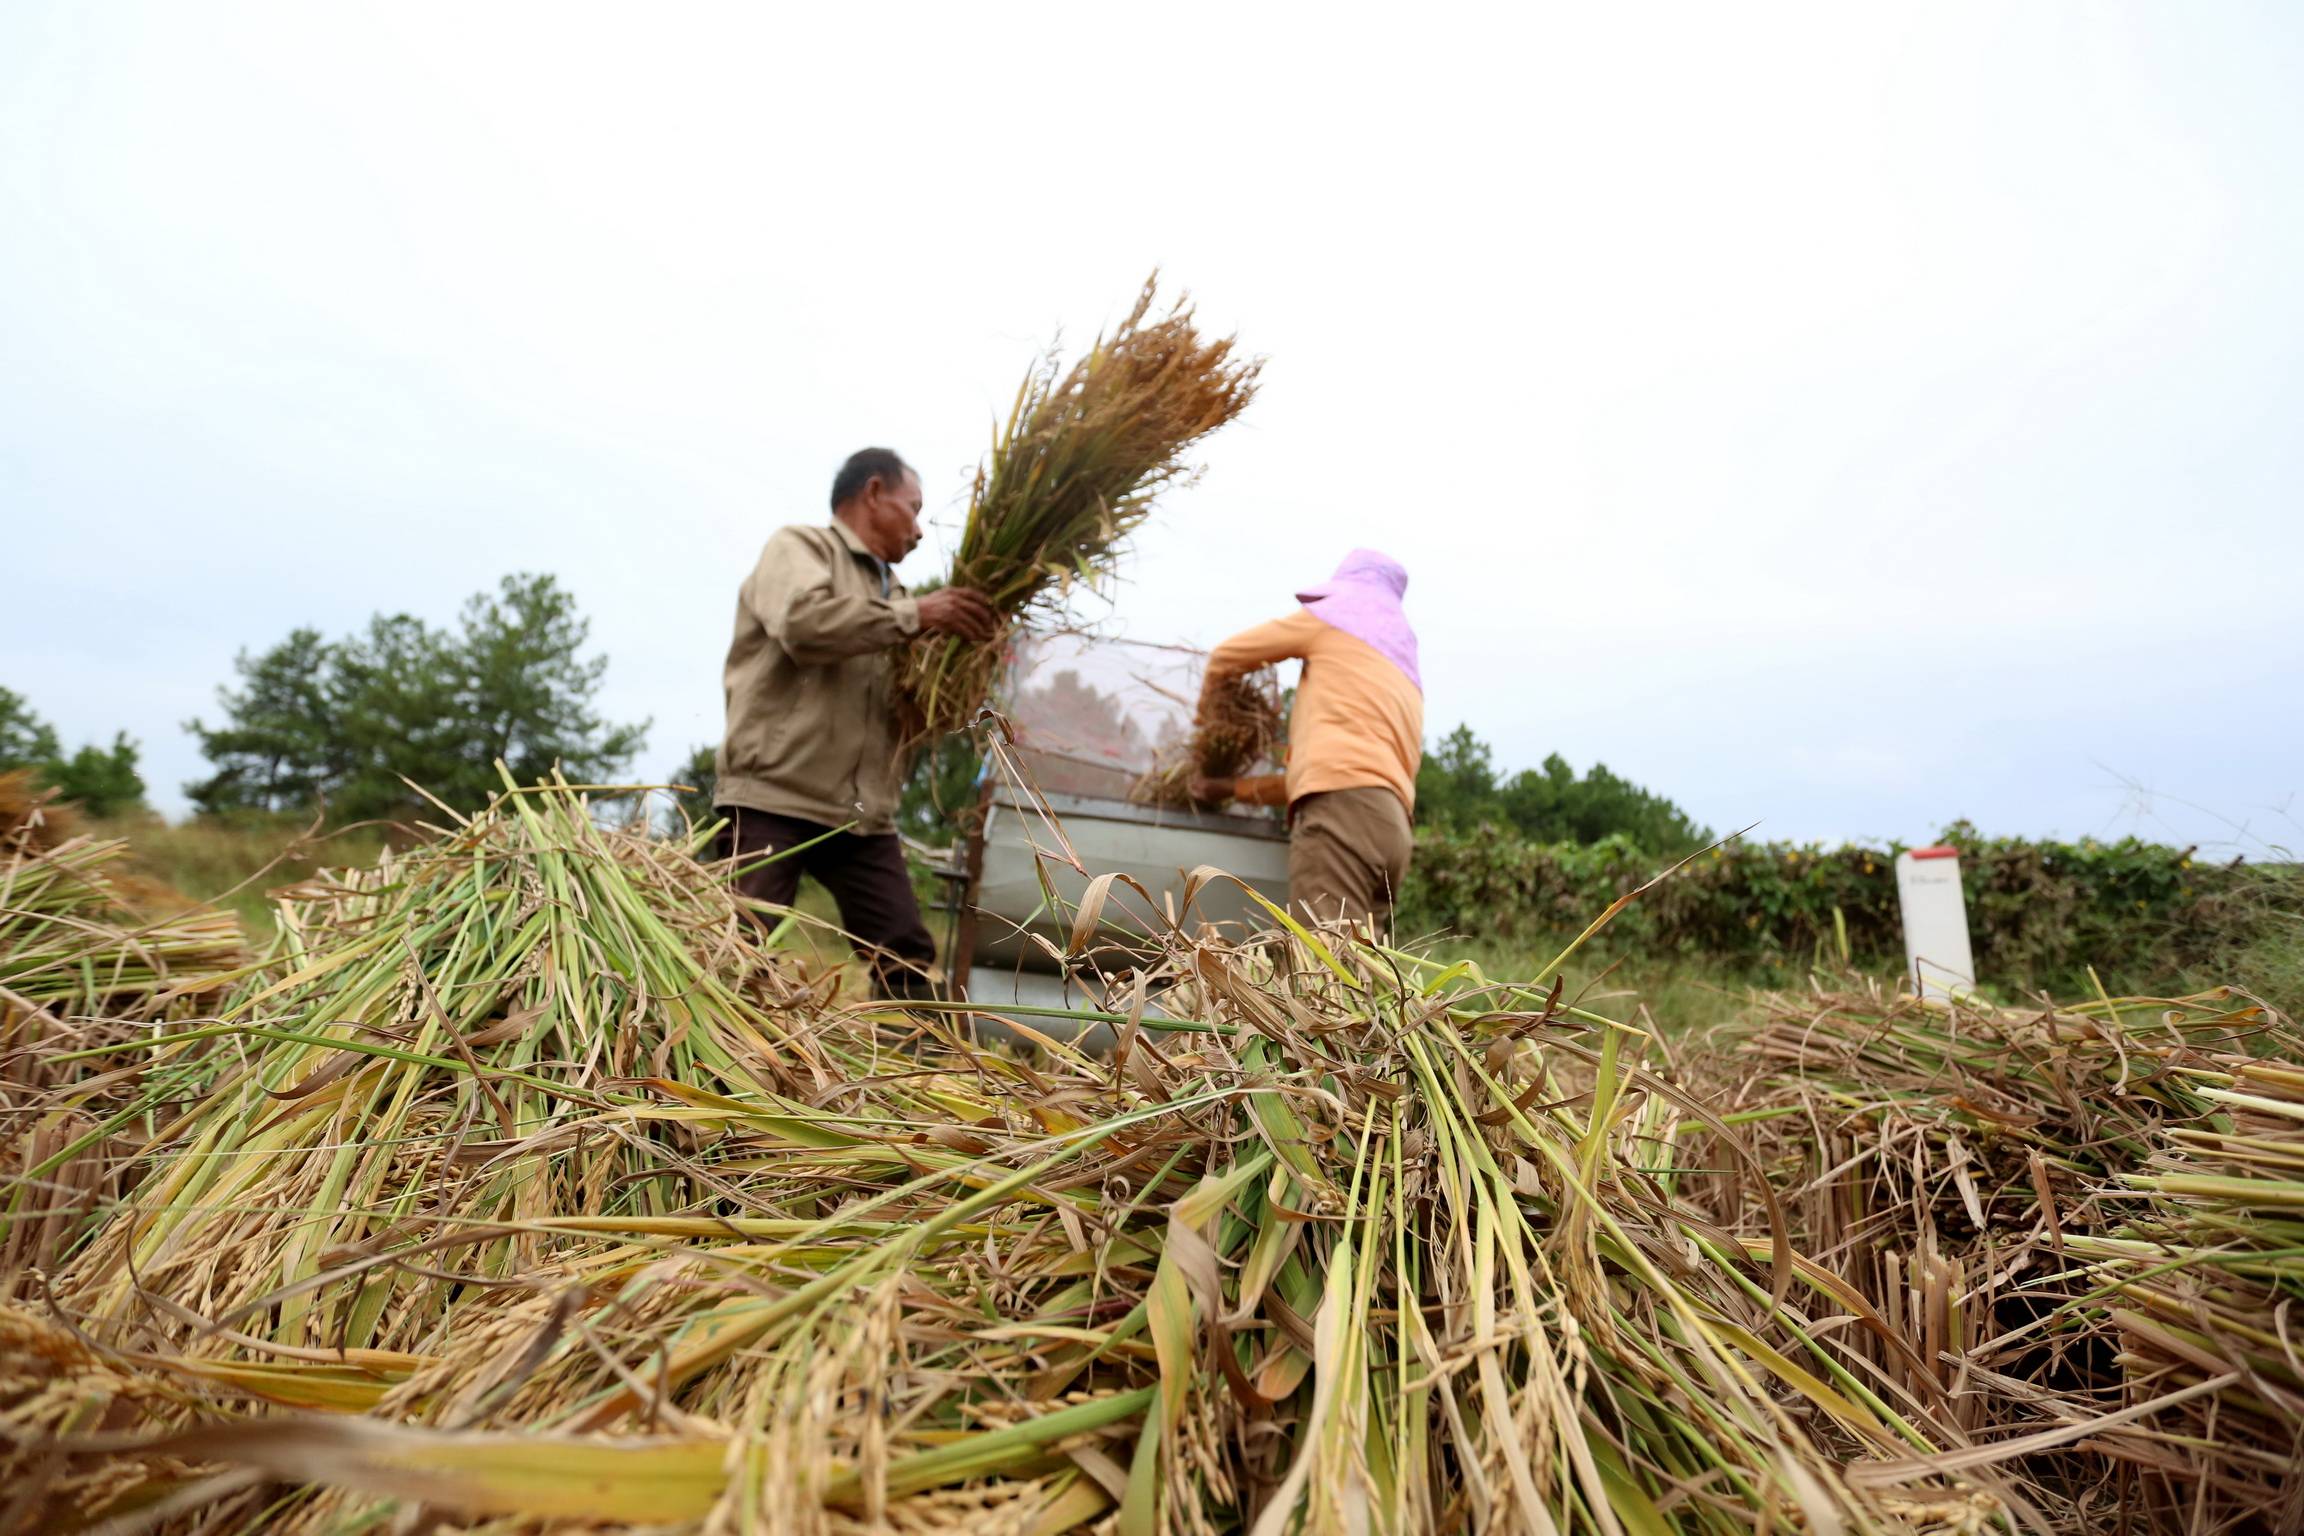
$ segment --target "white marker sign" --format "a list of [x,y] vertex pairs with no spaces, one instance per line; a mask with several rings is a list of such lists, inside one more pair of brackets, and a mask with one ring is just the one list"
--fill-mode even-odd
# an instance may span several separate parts
[[1956,849],[1946,845],[1909,850],[1897,856],[1896,869],[1906,948],[1908,976],[1920,997],[1942,999],[1973,988],[1975,973]]

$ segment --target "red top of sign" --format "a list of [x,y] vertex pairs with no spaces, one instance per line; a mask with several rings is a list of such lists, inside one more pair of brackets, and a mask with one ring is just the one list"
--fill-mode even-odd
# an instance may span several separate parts
[[1909,851],[1912,858],[1916,860],[1947,858],[1957,857],[1957,847],[1949,845],[1937,845],[1923,848],[1916,848]]

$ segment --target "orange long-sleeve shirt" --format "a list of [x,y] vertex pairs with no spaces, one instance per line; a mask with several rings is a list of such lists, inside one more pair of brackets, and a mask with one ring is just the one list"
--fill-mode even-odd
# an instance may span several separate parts
[[1422,747],[1423,699],[1419,688],[1375,647],[1301,609],[1293,615],[1258,626],[1226,640],[1211,653],[1204,673],[1207,685],[1286,659],[1302,659],[1304,667],[1289,723],[1287,773],[1238,780],[1237,798],[1259,804],[1291,802],[1313,793],[1379,786],[1393,790],[1412,814]]

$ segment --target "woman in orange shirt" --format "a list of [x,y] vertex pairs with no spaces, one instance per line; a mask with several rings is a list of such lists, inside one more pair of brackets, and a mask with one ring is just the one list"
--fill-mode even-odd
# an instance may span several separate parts
[[1212,804],[1232,799],[1289,806],[1291,906],[1316,919],[1387,924],[1412,853],[1411,817],[1422,743],[1423,705],[1415,635],[1401,606],[1408,575],[1399,563],[1373,550],[1354,550],[1326,584],[1296,594],[1303,607],[1293,614],[1238,634],[1214,649],[1205,668],[1204,689],[1286,658],[1305,663],[1290,720],[1286,774],[1236,779],[1194,778],[1193,797]]

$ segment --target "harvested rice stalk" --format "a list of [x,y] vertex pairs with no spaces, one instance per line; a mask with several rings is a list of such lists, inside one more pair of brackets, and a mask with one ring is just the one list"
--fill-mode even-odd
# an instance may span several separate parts
[[200,1317],[262,1313],[232,1326],[286,1347],[394,1348],[407,1306],[427,1314],[465,1282],[453,1273],[401,1291],[371,1280],[314,1295],[303,1282],[376,1249],[388,1252],[413,1225],[458,1246],[479,1228],[481,1274],[553,1247],[541,1228],[501,1235],[557,1213],[679,1208],[695,1197],[695,1178],[650,1161],[646,1125],[631,1112],[632,1091],[611,1086],[666,1075],[698,1090],[811,1091],[830,1067],[826,1054],[772,1009],[794,987],[754,954],[729,892],[690,859],[641,835],[599,827],[573,794],[508,795],[499,808],[437,843],[305,892],[284,914],[282,946],[211,1027],[159,1033],[142,1042],[156,1080],[190,1062],[209,1078],[140,1159],[135,1201],[72,1270],[75,1303],[104,1318],[140,1311],[140,1293],[161,1286]]
[[[2109,1400],[2108,1352],[2082,1331],[2052,1324],[2071,1292],[2061,1279],[2071,1259],[2124,1221],[2125,1203],[2107,1193],[2151,1164],[2186,1126],[2217,1109],[2214,1083],[2258,1051],[2297,1056],[2294,1032],[2243,998],[2220,992],[2179,1000],[2103,1000],[2069,1009],[2004,1009],[1963,1001],[1946,1006],[1873,992],[1771,998],[1761,1018],[1720,1032],[1701,1070],[1732,1078],[1720,1111],[1758,1155],[1765,1186],[1713,1147],[1688,1161],[1707,1169],[1679,1187],[1755,1256],[1770,1251],[1754,1225],[1763,1198],[1785,1210],[1812,1316],[1860,1325],[1831,1327],[1827,1348],[1850,1369],[1882,1382],[1940,1437],[2039,1428],[2044,1406],[2095,1382]],[[2083,1526],[2113,1518],[2121,1495],[2099,1455],[2052,1444],[2019,1464],[2040,1499]]]
[[[1010,625],[1054,615],[1075,581],[1091,582],[1110,572],[1121,541],[1148,516],[1159,493],[1193,475],[1184,457],[1193,446],[1241,413],[1255,392],[1260,360],[1235,358],[1232,339],[1204,340],[1185,298],[1154,320],[1156,273],[1124,320],[1067,370],[1053,350],[1027,375],[986,465],[979,468],[949,584],[979,590]],[[987,698],[1002,664],[1004,647],[939,637],[912,648],[899,678],[914,741],[964,728]]]
[[730,895],[674,849],[598,829],[571,795],[525,794],[296,914],[286,954],[226,1009],[232,1065],[161,1140],[109,1226],[56,1280],[56,1304],[111,1371],[165,1384],[107,1425],[161,1435],[117,1460],[79,1444],[106,1409],[53,1417],[27,1454],[110,1468],[123,1500],[187,1495],[195,1462],[253,1469],[297,1489],[227,1518],[290,1533],[376,1528],[409,1500],[465,1517],[561,1517],[574,1489],[592,1518],[695,1529],[917,1528],[976,1516],[1052,1532],[1111,1518],[1118,1531],[1911,1529],[1910,1509],[1996,1509],[1989,1488],[1864,1492],[1841,1476],[1843,1460],[1934,1448],[1905,1414],[1775,1299],[1793,1278],[1731,1251],[1668,1188],[1691,1098],[1642,1066],[1645,1035],[1492,989],[1475,974],[1292,930],[1249,944],[1198,937],[1188,908],[1137,946],[1183,1026],[1160,1042],[1130,1027],[1112,1065],[1052,1045],[1028,1063],[976,1051],[945,1029],[891,1060],[871,1014],[831,1011],[755,945]]
[[0,770],[0,845],[25,853],[41,852],[71,838],[78,829],[78,816],[62,802],[60,792],[41,786],[30,769]]
[[243,958],[240,930],[229,914],[176,902],[148,900],[151,892],[116,867],[127,851],[125,842],[81,836],[46,796],[0,810],[0,1027],[27,1015],[93,1016],[138,1022],[158,1017],[174,1002],[214,991]]
[[[2182,999],[2105,1001],[2056,1009],[2003,1009],[1965,1000],[1948,1006],[1874,991],[1770,997],[1756,1021],[1729,1026],[1706,1042],[1714,1059],[1703,1069],[1733,1084],[1722,1098],[1731,1121],[1813,1206],[1807,1233],[1829,1245],[1864,1245],[1872,1230],[1939,1233],[1952,1246],[2048,1236],[2047,1221],[2091,1223],[2088,1194],[2105,1175],[2142,1164],[2168,1125],[2200,1114],[2210,1103],[2184,1068],[2223,1059],[2263,1033],[2262,1012],[2227,992]],[[1725,1219],[1750,1206],[1751,1188],[1689,1186]]]
[[165,1019],[183,1018],[229,986],[244,958],[239,926],[229,914],[174,902],[143,909],[138,888],[116,870],[126,845],[79,835],[49,793],[31,794],[22,775],[0,775],[0,1299],[17,1292],[68,1247],[96,1205],[119,1194],[110,1169],[140,1126],[136,1106],[169,1089],[170,1078],[145,1079],[140,1043]]
[[1196,708],[1194,728],[1180,753],[1148,772],[1134,787],[1130,798],[1138,803],[1181,809],[1193,806],[1189,784],[1194,774],[1230,779],[1275,759],[1282,736],[1282,708],[1276,673],[1265,669],[1231,678],[1203,696]]
[[2102,1195],[2107,1204],[2142,1198],[2141,1208],[2113,1235],[2075,1235],[2066,1247],[2075,1269],[2038,1287],[2043,1295],[2076,1288],[2082,1291],[2058,1319],[2074,1353],[2094,1361],[2111,1351],[2114,1365],[2060,1405],[2065,1414],[2120,1410],[2128,1417],[2093,1436],[2091,1444],[2129,1469],[2127,1504],[2157,1529],[2304,1529],[2304,1286],[2304,1039],[2278,1027],[2283,1061],[2246,1060],[2178,1069],[2213,1107],[2194,1122],[2172,1129],[2146,1168],[2123,1175]]

